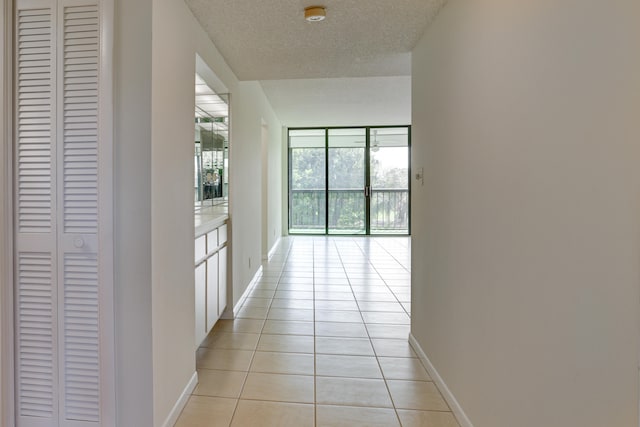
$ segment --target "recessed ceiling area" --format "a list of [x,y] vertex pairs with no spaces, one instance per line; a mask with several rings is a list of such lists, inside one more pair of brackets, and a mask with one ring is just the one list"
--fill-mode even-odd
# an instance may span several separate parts
[[[334,126],[372,124],[410,124],[410,92],[411,52],[446,0],[322,0],[289,0],[267,1],[245,0],[184,0],[240,81],[259,81],[283,126]],[[311,23],[305,19],[305,9],[311,6],[325,6],[326,19]]]

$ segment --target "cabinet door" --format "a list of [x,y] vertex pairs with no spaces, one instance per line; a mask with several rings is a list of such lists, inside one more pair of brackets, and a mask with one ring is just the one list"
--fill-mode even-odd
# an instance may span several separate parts
[[218,230],[216,229],[207,234],[207,253],[211,253],[217,250],[218,246]]
[[207,325],[206,323],[207,332],[211,330],[218,318],[218,252],[209,258],[206,263],[207,267],[207,281],[206,285],[207,303]]
[[206,307],[206,263],[201,263],[195,270],[195,345],[197,349],[207,335]]
[[206,236],[201,236],[195,239],[195,261],[196,263],[201,260],[205,257],[207,253],[206,240]]
[[227,246],[221,248],[219,252],[219,279],[218,283],[219,289],[218,314],[219,318],[221,316],[227,304]]
[[227,241],[227,226],[228,225],[224,224],[218,228],[218,245],[222,245],[226,243]]

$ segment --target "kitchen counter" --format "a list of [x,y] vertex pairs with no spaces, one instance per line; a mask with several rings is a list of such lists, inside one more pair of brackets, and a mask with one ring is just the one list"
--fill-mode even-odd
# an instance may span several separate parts
[[228,207],[227,203],[219,204],[219,205],[203,207],[195,211],[194,217],[195,225],[195,237],[198,237],[216,228],[225,223],[228,219]]

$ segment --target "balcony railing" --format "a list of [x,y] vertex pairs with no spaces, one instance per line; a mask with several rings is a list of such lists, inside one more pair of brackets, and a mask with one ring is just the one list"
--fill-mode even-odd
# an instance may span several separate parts
[[[409,194],[407,189],[374,189],[371,194],[371,205],[370,226],[371,232],[375,234],[396,233],[407,233],[409,224]],[[364,233],[365,227],[365,199],[363,190],[343,189],[330,189],[329,194],[329,230],[347,233]],[[325,229],[326,207],[326,194],[324,189],[291,190],[290,221],[290,231],[298,232],[323,233]]]
[[290,203],[290,230],[295,231],[324,232],[325,228],[326,209],[325,194],[324,189],[309,189],[305,190],[291,190]]
[[373,189],[371,193],[371,201],[370,228],[372,233],[408,233],[409,229],[409,191],[406,189]]

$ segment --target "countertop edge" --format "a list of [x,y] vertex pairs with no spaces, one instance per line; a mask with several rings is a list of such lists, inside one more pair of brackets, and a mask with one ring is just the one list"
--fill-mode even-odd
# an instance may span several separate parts
[[200,224],[195,227],[195,239],[219,227],[227,222],[230,217],[226,214],[222,214]]

